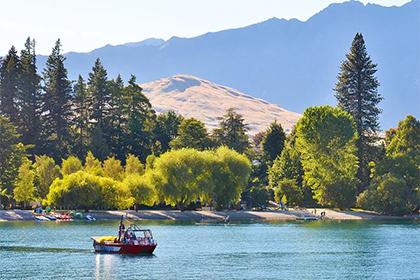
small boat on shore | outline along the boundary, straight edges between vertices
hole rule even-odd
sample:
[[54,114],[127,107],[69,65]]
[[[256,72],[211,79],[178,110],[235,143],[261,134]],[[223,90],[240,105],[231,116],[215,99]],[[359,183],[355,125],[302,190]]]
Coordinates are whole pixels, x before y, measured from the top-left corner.
[[126,229],[121,219],[118,236],[94,236],[90,238],[93,240],[93,245],[95,252],[100,253],[106,253],[129,254],[135,255],[142,254],[152,254],[156,247],[157,243],[153,238],[151,230],[147,229],[142,229],[138,226],[133,224]]

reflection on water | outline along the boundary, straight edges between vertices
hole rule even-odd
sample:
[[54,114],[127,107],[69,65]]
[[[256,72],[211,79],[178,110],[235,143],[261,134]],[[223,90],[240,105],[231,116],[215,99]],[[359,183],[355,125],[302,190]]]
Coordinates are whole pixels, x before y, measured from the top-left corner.
[[195,226],[194,223],[158,222],[141,223],[143,227],[151,228],[159,244],[153,256],[129,256],[114,254],[102,254],[94,253],[90,236],[101,235],[115,235],[119,222],[69,223],[64,224],[46,223],[0,223],[0,279],[104,279],[108,280],[119,279],[129,280],[134,279],[356,279],[420,279],[420,269],[418,265],[420,248],[420,223],[416,222],[325,222],[317,221],[302,223],[287,222],[275,223],[247,223],[224,225]]

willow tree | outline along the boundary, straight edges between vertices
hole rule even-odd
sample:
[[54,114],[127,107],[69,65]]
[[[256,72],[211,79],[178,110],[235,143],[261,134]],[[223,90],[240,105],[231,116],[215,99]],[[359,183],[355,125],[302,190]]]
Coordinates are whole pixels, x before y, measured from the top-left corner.
[[341,65],[335,89],[335,95],[337,99],[339,107],[352,115],[355,123],[357,132],[359,136],[356,142],[359,165],[357,176],[363,185],[362,190],[369,182],[369,162],[373,159],[374,149],[373,145],[378,138],[379,124],[379,115],[382,111],[377,107],[382,98],[378,91],[379,82],[375,76],[377,69],[377,65],[373,63],[367,52],[364,39],[361,33],[357,33],[353,40],[350,52],[346,55],[346,59]]

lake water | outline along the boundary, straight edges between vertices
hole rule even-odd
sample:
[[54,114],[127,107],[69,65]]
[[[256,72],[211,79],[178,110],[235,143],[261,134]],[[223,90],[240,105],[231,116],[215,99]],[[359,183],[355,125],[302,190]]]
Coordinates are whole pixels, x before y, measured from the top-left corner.
[[420,222],[293,222],[216,225],[196,225],[192,223],[158,222],[144,222],[144,226],[151,229],[158,242],[158,246],[153,256],[130,256],[99,254],[93,252],[90,236],[97,235],[111,235],[116,233],[118,222],[66,223],[42,222],[10,222],[0,223],[0,279],[420,279]]

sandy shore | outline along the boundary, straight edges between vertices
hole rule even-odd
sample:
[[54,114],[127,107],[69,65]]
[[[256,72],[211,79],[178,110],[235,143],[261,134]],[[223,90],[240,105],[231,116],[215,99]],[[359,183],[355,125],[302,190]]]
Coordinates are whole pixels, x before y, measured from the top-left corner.
[[[330,220],[361,220],[384,219],[420,219],[420,215],[414,216],[402,217],[379,215],[371,212],[363,211],[342,211],[327,209],[317,208],[315,213],[315,209],[303,209],[297,210],[291,209],[288,211],[272,211],[268,212],[256,211],[188,211],[166,210],[145,210],[136,212],[131,210],[123,211],[90,211],[89,213],[98,220],[118,220],[122,215],[133,220],[163,220],[186,221],[223,221],[228,216],[231,221],[277,221],[296,220],[296,218],[311,217],[318,217],[322,211],[325,211],[325,219]],[[34,220],[31,210],[0,210],[0,221],[29,221]]]

